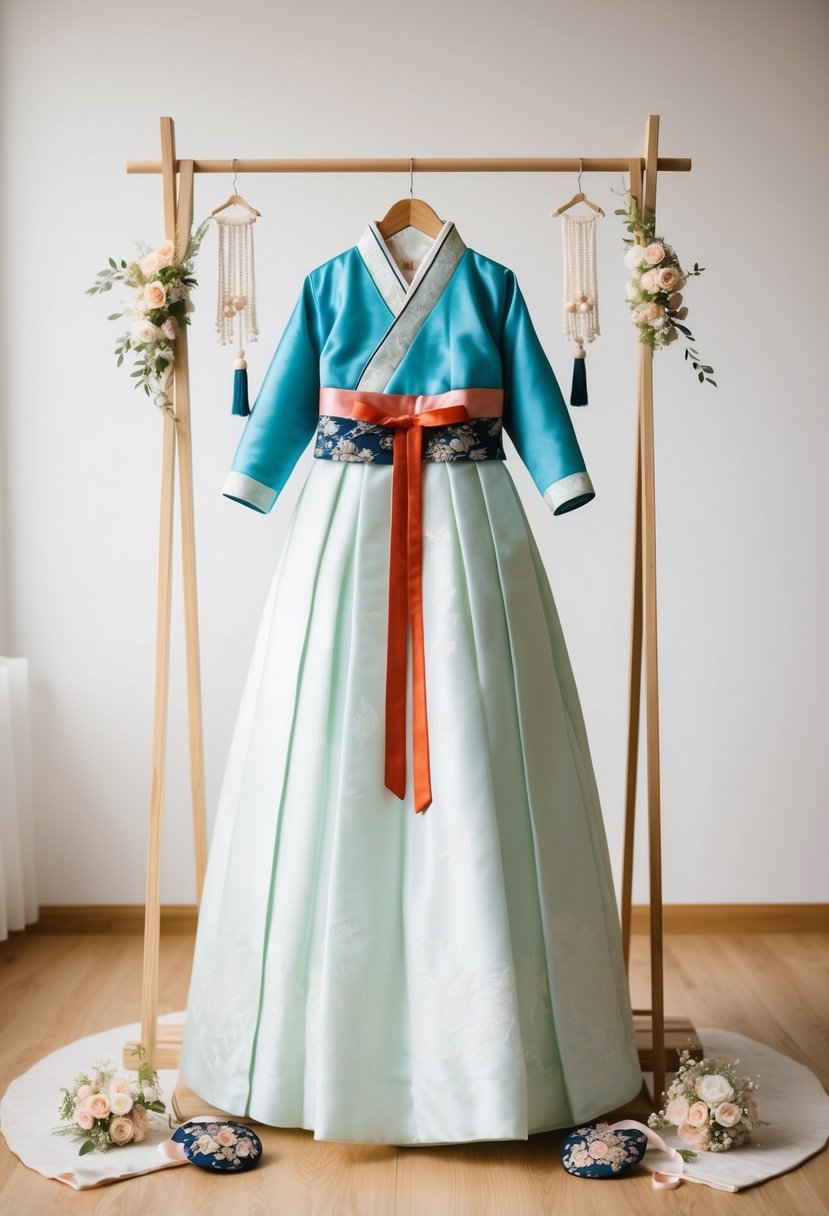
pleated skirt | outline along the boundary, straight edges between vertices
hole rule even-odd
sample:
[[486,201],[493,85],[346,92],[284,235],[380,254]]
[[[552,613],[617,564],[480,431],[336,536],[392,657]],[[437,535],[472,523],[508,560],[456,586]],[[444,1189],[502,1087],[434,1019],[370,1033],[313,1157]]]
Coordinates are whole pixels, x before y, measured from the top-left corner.
[[409,667],[407,796],[402,801],[384,786],[384,711],[392,465],[317,459],[300,490],[266,601],[235,726],[213,828],[199,916],[180,1067],[181,1079],[210,1104],[269,1125],[312,1129],[319,1140],[403,1145],[523,1138],[536,1131],[573,1126],[612,1111],[639,1093],[641,1080],[608,846],[579,698],[547,574],[511,476],[503,460],[423,462],[423,598],[432,804],[416,815],[411,792],[411,661]]

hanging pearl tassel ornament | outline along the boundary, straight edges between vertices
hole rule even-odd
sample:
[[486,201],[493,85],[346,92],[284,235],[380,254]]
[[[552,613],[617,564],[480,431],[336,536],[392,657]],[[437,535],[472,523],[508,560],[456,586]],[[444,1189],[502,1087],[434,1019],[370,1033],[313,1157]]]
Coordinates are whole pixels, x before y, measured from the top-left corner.
[[215,216],[219,235],[217,329],[219,343],[226,344],[234,341],[234,328],[238,325],[237,357],[235,363],[232,414],[244,416],[250,415],[245,347],[247,343],[256,341],[258,336],[256,313],[253,235],[253,226],[256,217],[235,217]]
[[600,335],[596,259],[596,235],[598,215],[561,216],[564,272],[563,295],[563,334],[576,342],[570,405],[581,406],[588,404],[586,374],[586,357],[585,342],[591,342]]

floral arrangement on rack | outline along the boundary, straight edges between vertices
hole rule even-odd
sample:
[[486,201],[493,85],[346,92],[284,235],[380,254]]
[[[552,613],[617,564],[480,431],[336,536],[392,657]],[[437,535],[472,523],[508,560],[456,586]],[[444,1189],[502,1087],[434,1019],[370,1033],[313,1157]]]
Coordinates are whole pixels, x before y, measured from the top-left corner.
[[116,262],[112,257],[85,294],[103,293],[111,290],[115,282],[122,281],[135,290],[122,312],[111,313],[107,320],[129,319],[129,328],[117,341],[115,351],[118,367],[130,351],[137,357],[131,377],[163,411],[173,412],[171,391],[177,339],[183,326],[190,324],[190,315],[195,309],[189,291],[198,284],[193,272],[193,264],[210,220],[208,216],[191,235],[182,260],[176,262],[174,241],[168,240],[154,249],[147,242],[136,242],[141,260]]
[[[692,271],[683,270],[675,251],[662,237],[655,234],[655,219],[643,216],[635,196],[629,188],[625,192],[628,205],[613,212],[626,218],[626,230],[636,235],[623,239],[628,248],[623,261],[633,275],[626,285],[627,304],[631,310],[631,321],[638,327],[640,341],[653,351],[673,343],[681,332],[689,342],[695,341],[690,329],[684,323],[689,311],[683,300],[682,290],[690,277],[700,275],[705,270],[695,262]],[[699,354],[692,345],[685,349],[685,359],[691,362],[700,382],[706,381],[716,387],[712,367],[703,363]]]
[[769,1122],[760,1118],[754,1096],[759,1087],[759,1082],[737,1074],[736,1067],[740,1062],[739,1058],[730,1065],[717,1056],[694,1060],[686,1046],[680,1053],[678,1070],[669,1088],[662,1093],[663,1103],[661,1110],[649,1115],[647,1122],[652,1129],[677,1126],[679,1138],[689,1147],[676,1150],[687,1160],[697,1154],[691,1150],[726,1151],[747,1141],[753,1129]]
[[[59,1108],[60,1117],[69,1125],[53,1129],[53,1134],[85,1137],[78,1154],[84,1155],[94,1150],[104,1151],[143,1140],[149,1127],[151,1113],[162,1114],[166,1111],[156,1071],[152,1070],[146,1060],[146,1048],[140,1043],[135,1050],[140,1060],[136,1078],[130,1079],[107,1064],[98,1062],[89,1070],[78,1075],[71,1089],[60,1087],[64,1097]],[[168,1114],[168,1126],[173,1126]]]

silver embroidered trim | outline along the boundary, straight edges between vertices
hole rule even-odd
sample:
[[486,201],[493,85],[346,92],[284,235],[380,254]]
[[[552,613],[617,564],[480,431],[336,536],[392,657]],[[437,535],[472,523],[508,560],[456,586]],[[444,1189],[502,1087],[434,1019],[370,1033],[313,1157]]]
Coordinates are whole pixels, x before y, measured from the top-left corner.
[[[439,248],[435,249],[431,265],[412,291],[406,295],[397,316],[372,356],[355,387],[365,391],[383,391],[407,352],[418,332],[435,306],[467,248],[453,223]],[[384,268],[394,277],[387,264]],[[367,263],[369,271],[373,274],[372,266]]]
[[390,311],[396,318],[406,298],[406,290],[389,264],[369,225],[365,229],[358,242],[357,247],[368,270]]
[[272,488],[248,476],[236,471],[232,471],[227,474],[222,490],[223,494],[242,500],[264,513],[270,512],[278,494]]
[[595,493],[589,474],[585,470],[568,475],[551,484],[544,492],[544,497],[554,512],[569,500],[586,493]]

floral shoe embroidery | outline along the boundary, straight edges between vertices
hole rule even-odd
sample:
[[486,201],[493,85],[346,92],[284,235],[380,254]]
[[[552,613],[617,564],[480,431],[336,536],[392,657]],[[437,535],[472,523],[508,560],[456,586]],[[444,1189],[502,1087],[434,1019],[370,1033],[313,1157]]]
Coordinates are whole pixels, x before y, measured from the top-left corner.
[[234,1120],[218,1121],[191,1120],[176,1129],[170,1140],[176,1143],[189,1161],[206,1169],[223,1172],[239,1172],[253,1168],[262,1154],[262,1142],[256,1133],[249,1127]]
[[644,1133],[633,1129],[611,1130],[608,1122],[599,1122],[594,1125],[579,1127],[565,1137],[561,1145],[561,1160],[568,1172],[582,1177],[601,1178],[619,1176],[642,1160],[647,1147],[647,1139]]

